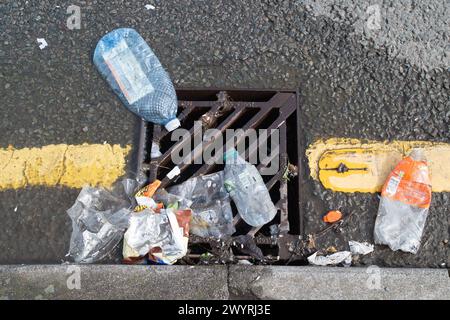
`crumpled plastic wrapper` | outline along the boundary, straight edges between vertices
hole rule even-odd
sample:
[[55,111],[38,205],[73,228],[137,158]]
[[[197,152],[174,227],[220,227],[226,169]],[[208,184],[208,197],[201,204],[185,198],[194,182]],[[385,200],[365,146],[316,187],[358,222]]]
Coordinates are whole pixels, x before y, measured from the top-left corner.
[[142,211],[133,213],[131,217],[129,226],[124,236],[124,240],[132,256],[136,257],[141,256],[145,256],[150,250],[152,246],[160,246],[171,241],[171,230],[167,214],[156,214],[148,208]]
[[189,200],[188,204],[193,212],[190,232],[201,237],[210,237],[222,239],[229,238],[235,231],[233,223],[233,218],[229,195],[224,186],[224,180],[223,170],[215,173],[196,177],[189,179],[183,183],[172,187],[167,190],[170,194]]
[[363,242],[363,243],[355,241],[349,241],[349,245],[351,253],[355,255],[357,254],[360,255],[366,255],[374,251],[374,245],[367,242]]
[[126,260],[130,260],[148,255],[149,259],[158,264],[172,264],[186,255],[188,247],[189,231],[189,224],[191,217],[191,210],[185,210],[164,209],[157,213],[150,209],[145,209],[142,211],[131,214],[129,227],[125,233],[124,238],[123,255]]
[[334,265],[342,264],[345,266],[350,266],[352,261],[352,255],[350,251],[341,251],[330,255],[324,256],[317,256],[318,252],[316,252],[307,258],[309,263],[313,265],[321,266]]
[[70,242],[69,255],[77,263],[90,263],[99,262],[109,256],[118,245],[122,239],[123,235],[129,224],[129,218],[134,205],[132,197],[137,186],[136,180],[126,179],[114,187],[112,191],[101,188],[85,187],[82,189],[74,204],[67,212],[72,221],[72,233]]

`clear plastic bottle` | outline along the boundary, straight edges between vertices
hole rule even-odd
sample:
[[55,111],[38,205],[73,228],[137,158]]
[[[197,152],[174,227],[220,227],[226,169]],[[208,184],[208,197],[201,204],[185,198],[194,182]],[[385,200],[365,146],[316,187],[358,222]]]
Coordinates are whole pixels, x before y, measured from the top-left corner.
[[93,60],[99,71],[128,109],[147,121],[165,126],[168,131],[172,131],[181,125],[176,117],[178,105],[175,91],[169,76],[154,53],[144,40],[133,28],[119,28],[103,36],[98,43],[95,50]]
[[260,174],[255,166],[250,164],[240,157],[237,151],[233,149],[225,152],[224,159],[226,164],[224,170],[224,183],[226,188],[235,204],[242,219],[248,224],[255,227],[261,226],[269,222],[275,217],[277,210],[270,197],[269,192]]

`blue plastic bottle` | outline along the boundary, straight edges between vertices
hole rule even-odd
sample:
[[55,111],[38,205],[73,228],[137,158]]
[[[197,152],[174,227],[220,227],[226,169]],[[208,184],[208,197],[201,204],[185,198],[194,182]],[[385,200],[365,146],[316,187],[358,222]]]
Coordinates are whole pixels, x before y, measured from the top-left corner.
[[128,109],[147,121],[165,126],[169,132],[180,126],[180,121],[176,118],[177,112],[177,97],[172,83],[169,76],[154,53],[144,40],[133,28],[119,28],[103,36],[98,43],[95,50],[93,60],[99,71]]

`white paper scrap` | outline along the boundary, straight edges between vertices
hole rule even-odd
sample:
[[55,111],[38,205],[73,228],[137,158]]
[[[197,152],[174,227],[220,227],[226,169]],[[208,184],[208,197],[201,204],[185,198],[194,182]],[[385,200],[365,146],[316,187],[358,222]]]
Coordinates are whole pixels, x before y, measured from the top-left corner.
[[39,47],[41,50],[48,46],[48,44],[44,38],[37,38],[37,42],[39,43]]
[[352,254],[356,254],[365,255],[370,253],[374,251],[374,245],[367,242],[363,242],[363,243],[355,241],[349,241],[350,250]]
[[336,265],[342,263],[345,265],[350,265],[352,260],[351,253],[350,251],[341,251],[330,255],[324,256],[317,256],[317,252],[308,257],[308,261],[310,264],[319,266]]

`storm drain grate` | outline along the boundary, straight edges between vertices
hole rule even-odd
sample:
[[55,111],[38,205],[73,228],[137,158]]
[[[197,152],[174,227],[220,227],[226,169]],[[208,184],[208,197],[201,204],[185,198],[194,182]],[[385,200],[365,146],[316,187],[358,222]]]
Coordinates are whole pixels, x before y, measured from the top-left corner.
[[[302,236],[303,224],[303,216],[300,203],[300,187],[298,169],[301,164],[299,158],[300,142],[298,93],[294,91],[272,90],[255,91],[251,90],[202,90],[178,89],[177,93],[179,109],[178,116],[182,128],[189,130],[190,140],[173,141],[170,133],[160,126],[142,121],[138,154],[139,175],[149,182],[158,179],[162,181],[162,188],[183,182],[191,177],[212,173],[223,169],[224,165],[215,163],[209,164],[199,162],[204,148],[208,146],[208,141],[201,146],[191,145],[190,162],[177,165],[181,173],[171,180],[166,176],[176,165],[172,161],[171,152],[178,152],[187,144],[202,138],[195,135],[203,134],[206,129],[216,129],[225,136],[225,129],[254,129],[257,133],[261,129],[267,129],[268,135],[263,137],[258,136],[258,143],[251,144],[244,141],[246,160],[258,153],[258,145],[267,142],[270,150],[271,129],[278,130],[279,140],[278,146],[279,152],[270,154],[278,157],[278,170],[272,174],[261,175],[277,208],[277,215],[271,222],[261,227],[251,227],[242,220],[233,204],[234,223],[236,230],[234,236],[247,235],[252,236],[268,261],[286,261],[291,256],[289,248],[295,240]],[[197,259],[204,253],[204,249],[216,245],[215,240],[191,236],[189,258]],[[150,154],[152,143],[160,146],[161,156],[152,159]],[[260,171],[268,164],[257,157],[256,166]],[[234,138],[234,145],[245,140],[245,136]],[[249,258],[245,255],[239,252],[233,256],[238,259]],[[201,123],[202,131],[195,130],[194,125]],[[227,139],[223,139],[224,145]]]

